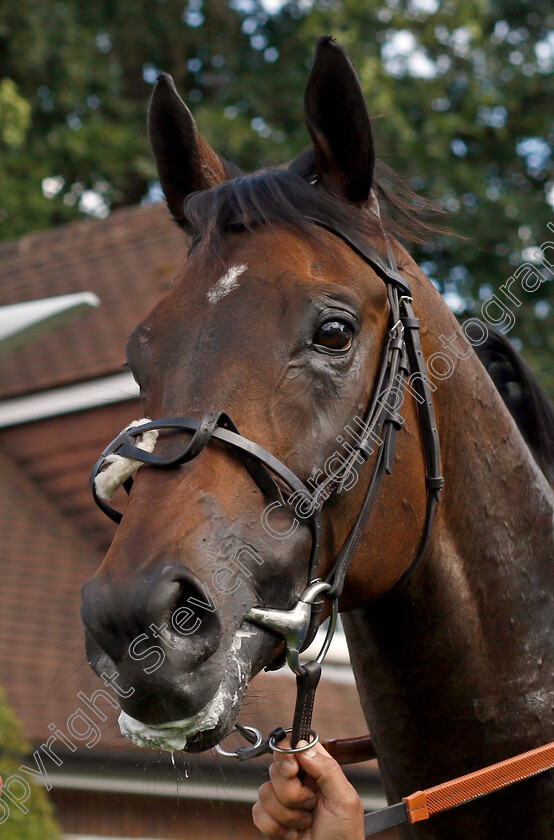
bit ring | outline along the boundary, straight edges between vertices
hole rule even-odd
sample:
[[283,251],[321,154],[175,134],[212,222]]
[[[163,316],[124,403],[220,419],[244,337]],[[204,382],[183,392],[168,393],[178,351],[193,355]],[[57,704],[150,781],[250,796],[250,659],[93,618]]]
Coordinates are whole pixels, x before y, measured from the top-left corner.
[[[260,732],[257,728],[243,724],[241,724],[242,729],[244,729],[256,736],[256,740],[252,747],[254,749],[258,748],[262,744],[263,738]],[[215,749],[217,753],[223,756],[230,757],[237,757],[237,751],[228,751],[221,747],[220,744],[215,745]],[[235,727],[232,731],[240,731]]]
[[[282,754],[290,754],[301,753],[319,742],[319,734],[310,728],[308,733],[312,736],[312,740],[307,744],[305,746],[292,748],[280,748],[275,742],[274,736],[270,736],[268,743],[269,746],[272,751]],[[284,730],[288,734],[292,732],[292,728]]]

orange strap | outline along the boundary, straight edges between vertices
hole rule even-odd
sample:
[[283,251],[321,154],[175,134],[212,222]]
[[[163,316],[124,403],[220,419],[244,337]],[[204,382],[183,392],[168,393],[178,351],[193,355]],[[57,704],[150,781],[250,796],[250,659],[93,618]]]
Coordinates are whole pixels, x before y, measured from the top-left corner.
[[528,778],[546,770],[554,768],[554,741],[543,746],[458,778],[418,792],[403,798],[410,823],[428,819],[432,815],[438,813]]

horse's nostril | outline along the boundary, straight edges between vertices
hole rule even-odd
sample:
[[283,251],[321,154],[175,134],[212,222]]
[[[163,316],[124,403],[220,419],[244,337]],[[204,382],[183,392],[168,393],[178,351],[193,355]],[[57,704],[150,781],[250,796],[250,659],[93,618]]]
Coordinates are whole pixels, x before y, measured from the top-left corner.
[[105,581],[93,580],[83,589],[82,615],[85,626],[98,645],[119,666],[127,656],[134,662],[143,663],[150,645],[150,651],[158,649],[158,660],[180,668],[201,663],[218,649],[221,639],[221,622],[209,589],[186,567],[166,566],[162,570],[158,567],[148,578],[142,577],[124,587],[115,587]]
[[170,660],[179,660],[182,664],[186,661],[191,665],[200,663],[209,657],[218,649],[221,639],[221,624],[215,603],[208,587],[199,580],[194,573],[185,567],[165,566],[148,599],[147,613],[149,617],[149,628],[162,643],[166,654]]
[[202,661],[218,647],[221,635],[221,624],[215,603],[208,587],[204,585],[188,570],[184,570],[185,574],[180,573],[174,580],[179,586],[178,594],[173,604],[169,617],[169,621],[172,633],[181,638],[195,641],[194,647],[198,648],[197,641],[201,638],[204,643],[196,653],[196,658],[198,662]]

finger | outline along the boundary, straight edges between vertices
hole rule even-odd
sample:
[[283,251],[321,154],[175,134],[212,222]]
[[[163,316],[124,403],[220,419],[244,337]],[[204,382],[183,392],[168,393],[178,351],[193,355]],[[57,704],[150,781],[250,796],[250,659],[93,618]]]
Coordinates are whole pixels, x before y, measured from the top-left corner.
[[[316,786],[308,779],[304,783],[297,777],[300,767],[294,754],[285,754],[274,751],[273,756],[274,761],[269,770],[270,775],[275,787],[277,795],[282,802],[289,807],[295,808],[302,807],[312,809],[317,801],[317,793]],[[290,748],[291,744],[290,737],[288,736],[278,743],[281,748]],[[282,779],[289,780],[291,784],[284,784]],[[303,745],[307,742],[301,741],[298,745]]]
[[267,782],[261,786],[258,792],[259,800],[263,807],[266,813],[281,825],[300,830],[306,829],[312,824],[312,815],[309,811],[301,809],[292,809],[284,806],[277,796],[271,783]]
[[298,777],[286,778],[282,775],[278,766],[275,763],[270,766],[269,771],[270,778],[276,795],[280,802],[286,807],[292,809],[313,809],[317,803],[317,795],[302,783]]
[[[297,775],[299,768],[298,762],[293,754],[282,754],[274,750],[273,755],[273,760],[279,769],[282,775],[286,778],[291,778]],[[287,736],[286,738],[279,742],[278,746],[281,748],[290,748],[291,744],[290,737]]]
[[298,832],[294,829],[281,825],[268,814],[260,803],[256,802],[252,809],[252,817],[255,827],[263,834],[273,840],[295,840],[298,836]]

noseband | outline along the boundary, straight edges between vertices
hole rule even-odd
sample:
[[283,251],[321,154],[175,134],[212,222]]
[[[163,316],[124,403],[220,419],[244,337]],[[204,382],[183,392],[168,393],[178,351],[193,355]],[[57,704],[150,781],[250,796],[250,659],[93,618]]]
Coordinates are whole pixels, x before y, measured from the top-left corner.
[[[349,568],[368,522],[384,473],[391,474],[397,434],[404,422],[396,410],[396,393],[402,393],[407,375],[412,374],[412,386],[418,395],[418,412],[425,459],[427,496],[425,525],[417,552],[410,566],[394,585],[393,589],[403,586],[416,569],[424,554],[432,530],[436,504],[445,480],[441,477],[439,442],[432,401],[419,334],[420,321],[414,316],[410,286],[398,269],[387,240],[387,255],[385,259],[365,240],[316,218],[308,218],[310,222],[324,228],[341,239],[377,273],[386,284],[390,312],[388,333],[373,394],[354,443],[349,445],[349,455],[339,469],[321,481],[313,492],[282,462],[258,444],[242,436],[228,415],[221,411],[207,413],[201,419],[174,417],[151,421],[123,431],[105,449],[92,471],[89,485],[96,503],[117,524],[123,517],[98,495],[96,480],[111,456],[118,455],[151,467],[174,468],[193,459],[213,440],[232,448],[266,498],[280,507],[295,500],[295,508],[311,527],[312,543],[305,588],[293,610],[281,610],[255,606],[243,618],[284,637],[286,661],[297,677],[297,697],[290,751],[301,751],[295,744],[301,739],[317,739],[310,727],[314,696],[321,673],[321,664],[328,650],[336,624],[337,604]],[[318,575],[322,525],[320,508],[332,493],[343,494],[346,480],[356,465],[367,461],[377,442],[379,446],[372,473],[359,513],[327,577],[323,581]],[[165,457],[139,448],[136,438],[151,430],[193,433],[183,450],[175,456]],[[236,729],[255,746],[238,748],[234,753],[222,752],[243,760],[277,748],[287,731],[277,727],[265,741],[254,728],[237,725]],[[310,645],[316,633],[324,604],[322,597],[332,602],[332,613],[324,645],[317,659],[302,666],[298,655]],[[132,477],[122,483],[129,494],[132,484]],[[290,492],[284,496],[276,477]]]

